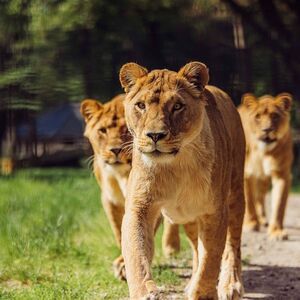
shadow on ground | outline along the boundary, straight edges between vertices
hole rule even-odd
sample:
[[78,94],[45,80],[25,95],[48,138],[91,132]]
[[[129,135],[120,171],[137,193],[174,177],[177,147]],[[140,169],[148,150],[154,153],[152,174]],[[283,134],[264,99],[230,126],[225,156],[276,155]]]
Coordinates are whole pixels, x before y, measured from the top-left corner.
[[250,265],[244,268],[243,275],[245,291],[245,299],[261,299],[292,300],[300,300],[300,267],[284,267],[274,266],[254,265]]

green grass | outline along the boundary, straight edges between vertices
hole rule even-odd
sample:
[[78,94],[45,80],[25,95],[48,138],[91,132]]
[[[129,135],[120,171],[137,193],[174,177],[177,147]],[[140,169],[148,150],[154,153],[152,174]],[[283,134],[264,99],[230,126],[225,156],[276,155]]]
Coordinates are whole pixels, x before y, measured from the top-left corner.
[[295,182],[292,187],[291,190],[291,192],[296,193],[300,193],[300,183],[299,182]]
[[[120,299],[128,295],[126,283],[121,282],[114,278],[111,265],[114,258],[120,254],[119,249],[115,246],[115,242],[107,220],[100,203],[100,191],[90,171],[83,169],[29,169],[18,171],[14,176],[6,178],[0,176],[0,299]],[[156,237],[156,254],[154,264],[154,276],[158,283],[171,284],[177,284],[180,280],[162,257],[161,246],[161,228]],[[186,256],[189,246],[184,238],[182,257]]]

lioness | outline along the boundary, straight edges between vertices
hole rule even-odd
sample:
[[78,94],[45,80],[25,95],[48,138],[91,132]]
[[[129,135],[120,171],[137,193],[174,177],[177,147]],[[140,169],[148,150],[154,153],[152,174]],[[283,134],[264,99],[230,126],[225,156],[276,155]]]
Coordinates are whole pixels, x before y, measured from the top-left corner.
[[[89,140],[92,146],[94,154],[94,163],[93,167],[95,176],[102,192],[102,203],[119,247],[121,243],[121,225],[124,213],[126,187],[129,174],[131,167],[131,146],[132,138],[128,130],[125,122],[123,102],[125,95],[118,95],[106,104],[102,104],[96,100],[88,99],[84,100],[81,104],[81,113],[85,119],[86,125],[84,134]],[[171,255],[179,250],[179,239],[178,226],[165,222],[164,226],[163,245],[163,250],[166,255]],[[122,279],[126,279],[123,256],[119,256],[113,263],[114,271],[117,278]]]
[[239,109],[243,125],[245,131],[247,148],[246,152],[245,171],[245,191],[246,201],[245,228],[249,230],[259,230],[259,225],[267,225],[264,203],[266,194],[272,182],[272,210],[268,230],[269,236],[274,239],[286,239],[287,235],[283,228],[283,220],[291,178],[291,166],[293,158],[291,133],[289,124],[290,120],[290,115],[289,111],[292,103],[292,96],[286,93],[282,93],[274,98],[270,95],[266,95],[257,99],[251,94],[245,94],[242,100],[242,104]]
[[[244,213],[244,193],[243,180],[245,148],[244,135],[239,115],[229,96],[216,87],[207,86],[209,78],[207,66],[199,62],[191,62],[180,69],[178,73],[164,69],[148,72],[145,68],[134,63],[125,64],[120,71],[120,82],[126,93],[125,104],[126,123],[133,136],[133,153],[132,168],[129,178],[126,201],[126,207],[122,227],[122,253],[124,257],[130,294],[130,299],[145,299],[159,297],[156,285],[152,279],[150,267],[154,249],[153,242],[155,222],[161,213],[172,222],[183,224],[193,249],[193,274],[186,291],[188,299],[217,299],[216,285],[219,277],[219,299],[241,299],[243,292],[241,277],[241,253],[240,249],[241,231]],[[221,259],[222,267],[220,272]]]
[[[89,140],[94,152],[94,161],[93,168],[96,179],[102,191],[101,200],[115,237],[117,244],[121,246],[121,225],[124,213],[124,208],[125,202],[124,197],[126,190],[127,181],[131,167],[131,152],[127,145],[130,145],[132,139],[125,122],[123,105],[124,95],[118,95],[105,105],[95,100],[89,99],[84,100],[81,104],[81,113],[86,121],[86,126],[84,134]],[[119,256],[113,263],[114,271],[117,278],[126,279],[123,256]]]

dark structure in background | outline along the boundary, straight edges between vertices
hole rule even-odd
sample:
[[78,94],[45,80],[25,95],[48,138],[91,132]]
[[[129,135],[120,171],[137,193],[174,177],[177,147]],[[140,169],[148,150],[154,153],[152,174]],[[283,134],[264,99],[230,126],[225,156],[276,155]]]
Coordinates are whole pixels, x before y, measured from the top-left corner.
[[66,103],[38,115],[33,119],[22,124],[16,128],[16,144],[15,151],[18,155],[19,164],[40,165],[65,165],[69,164],[76,165],[88,150],[88,145],[83,136],[84,126],[84,122],[81,116],[79,103]]
[[[0,36],[0,119],[1,157],[13,157],[20,160],[20,150],[17,129],[25,122],[31,128],[35,128],[38,113],[66,103],[78,102],[87,97],[105,101],[121,91],[118,76],[119,69],[122,64],[129,61],[137,62],[149,68],[166,68],[177,70],[188,61],[197,60],[205,62],[210,68],[211,82],[228,92],[239,105],[241,95],[245,92],[252,92],[259,96],[266,93],[275,94],[283,91],[293,93],[297,102],[300,97],[299,81],[300,73],[300,8],[298,0],[160,0],[128,0],[120,1],[96,0],[28,1],[11,0],[0,2],[0,25],[2,29]],[[31,130],[30,134],[33,145],[32,152],[36,155],[40,149],[36,141],[39,128]],[[294,112],[293,125],[296,129],[300,127],[299,120]]]

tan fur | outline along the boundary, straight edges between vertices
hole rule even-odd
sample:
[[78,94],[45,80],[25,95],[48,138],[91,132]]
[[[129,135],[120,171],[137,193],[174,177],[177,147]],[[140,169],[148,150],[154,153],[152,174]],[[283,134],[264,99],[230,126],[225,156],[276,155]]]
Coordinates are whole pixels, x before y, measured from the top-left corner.
[[[125,95],[118,95],[110,101],[103,105],[99,101],[88,99],[84,100],[81,105],[81,112],[86,122],[85,135],[89,140],[92,146],[94,154],[94,173],[102,192],[102,203],[114,234],[117,244],[121,246],[121,225],[124,213],[126,188],[129,174],[131,167],[131,161],[132,155],[131,151],[132,145],[132,138],[128,131],[125,121],[123,101]],[[179,238],[178,225],[172,224],[166,221],[164,225],[163,248],[165,255],[171,255],[179,250],[180,243]],[[116,277],[120,279],[126,279],[124,260],[121,255],[114,261],[113,266]],[[114,149],[121,149],[120,153],[116,154]]]
[[[121,225],[124,213],[126,185],[131,167],[131,149],[128,148],[131,143],[131,136],[128,132],[124,116],[124,109],[123,105],[124,95],[118,95],[110,101],[103,105],[95,100],[87,99],[81,103],[81,112],[84,117],[86,122],[85,135],[89,140],[93,149],[94,155],[94,163],[93,167],[95,176],[102,192],[101,200],[115,237],[117,244],[121,246]],[[124,260],[121,255],[113,262],[114,271],[117,278],[125,279],[125,271]],[[118,155],[112,151],[112,149],[122,149]]]
[[289,112],[292,100],[291,94],[283,93],[275,97],[267,95],[257,99],[251,94],[244,94],[242,103],[239,109],[246,137],[247,146],[245,166],[245,182],[246,210],[244,226],[246,230],[259,230],[259,225],[267,226],[267,222],[264,203],[266,194],[272,183],[272,209],[270,217],[268,232],[270,237],[274,239],[286,239],[287,235],[283,228],[283,220],[291,178],[291,166],[293,158],[291,133],[290,128],[290,114]]
[[127,93],[125,101],[125,114],[128,127],[133,136],[133,162],[128,185],[125,214],[122,226],[122,252],[124,256],[130,295],[131,299],[145,299],[149,296],[155,297],[157,290],[151,274],[151,262],[154,250],[153,241],[155,222],[161,212],[170,221],[183,224],[193,249],[193,274],[187,289],[187,299],[218,299],[216,287],[219,278],[219,299],[241,299],[243,291],[241,279],[240,244],[241,232],[244,210],[243,173],[245,146],[244,136],[239,116],[229,96],[216,87],[206,86],[208,81],[208,70],[203,63],[193,62],[183,67],[178,73],[167,70],[155,70],[149,73],[145,68],[133,63],[125,64],[120,71],[120,81]]

